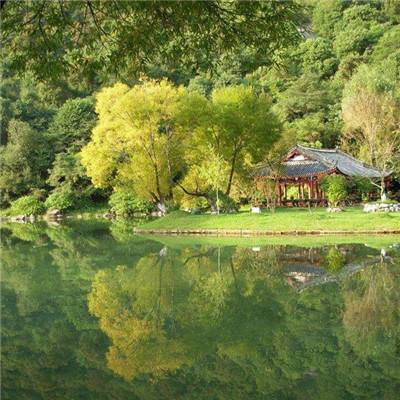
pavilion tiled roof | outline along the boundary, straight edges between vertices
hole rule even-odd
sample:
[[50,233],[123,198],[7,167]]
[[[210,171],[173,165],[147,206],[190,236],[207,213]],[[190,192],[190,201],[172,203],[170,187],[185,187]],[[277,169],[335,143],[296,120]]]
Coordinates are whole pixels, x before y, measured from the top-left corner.
[[[345,153],[338,149],[318,149],[306,147],[301,145],[297,145],[289,151],[288,155],[297,153],[306,157],[306,160],[291,159],[289,158],[282,162],[282,176],[290,178],[295,177],[306,177],[331,174],[329,173],[337,172],[347,176],[357,176],[369,178],[380,178],[381,174],[377,169],[364,163]],[[265,164],[255,168],[252,176],[263,177],[271,176],[271,172],[269,166]],[[384,175],[389,177],[389,173]]]

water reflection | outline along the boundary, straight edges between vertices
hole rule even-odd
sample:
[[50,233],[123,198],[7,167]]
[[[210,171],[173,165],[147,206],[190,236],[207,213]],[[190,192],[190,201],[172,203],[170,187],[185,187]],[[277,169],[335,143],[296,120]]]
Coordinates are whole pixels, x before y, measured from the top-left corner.
[[378,238],[367,246],[361,243],[306,246],[242,242],[233,245],[226,241],[173,238],[151,239],[132,236],[130,226],[85,221],[59,227],[40,225],[11,225],[2,229],[2,396],[6,399],[327,399],[397,399],[400,388],[400,310],[400,275],[399,248],[394,241]]

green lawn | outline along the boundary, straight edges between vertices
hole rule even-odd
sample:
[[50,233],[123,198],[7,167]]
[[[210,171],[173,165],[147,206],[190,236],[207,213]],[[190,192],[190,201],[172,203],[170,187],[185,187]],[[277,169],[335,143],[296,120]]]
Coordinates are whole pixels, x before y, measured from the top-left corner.
[[359,208],[349,208],[340,213],[329,213],[323,208],[312,209],[310,213],[309,209],[283,209],[277,209],[275,213],[267,212],[260,214],[252,214],[246,210],[237,214],[217,215],[191,215],[182,211],[173,212],[162,218],[145,223],[139,227],[143,229],[236,229],[276,231],[358,231],[391,230],[400,229],[400,213],[382,213],[366,214]]

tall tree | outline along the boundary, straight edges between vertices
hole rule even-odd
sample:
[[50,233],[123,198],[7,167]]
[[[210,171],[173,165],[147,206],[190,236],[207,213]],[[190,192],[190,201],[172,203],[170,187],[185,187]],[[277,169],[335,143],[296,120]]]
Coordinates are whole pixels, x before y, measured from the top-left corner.
[[150,199],[160,204],[160,209],[164,210],[167,202],[172,199],[172,188],[182,166],[182,158],[181,154],[185,137],[175,122],[178,102],[184,93],[184,89],[176,87],[164,80],[159,82],[151,81],[144,81],[130,89],[128,86],[120,84],[102,90],[97,97],[96,110],[99,116],[99,122],[93,131],[91,142],[82,150],[82,162],[96,187],[130,187],[138,196]]
[[13,119],[9,122],[8,137],[8,143],[4,146],[0,146],[0,162],[1,166],[0,181],[0,189],[2,193],[2,205],[6,205],[11,200],[28,192],[33,189],[43,188],[45,181],[45,175],[50,164],[50,155],[51,151],[43,135],[31,128],[28,123]]
[[180,185],[187,194],[198,196],[207,196],[210,187],[215,186],[210,180],[204,179],[201,166],[210,163],[210,147],[215,156],[225,165],[221,172],[226,174],[221,188],[221,180],[218,184],[226,195],[230,195],[235,177],[246,174],[250,166],[262,160],[273,143],[279,138],[280,126],[278,119],[271,110],[271,102],[268,96],[263,94],[257,95],[251,87],[241,86],[232,86],[214,90],[209,100],[198,94],[192,95],[192,99],[183,103],[186,126],[193,131],[191,143],[186,155],[188,173]]
[[382,197],[385,189],[384,177],[399,163],[400,145],[400,105],[394,94],[393,81],[385,81],[382,71],[363,65],[358,71],[346,87],[342,103],[342,111],[344,122],[344,140],[350,141],[358,150],[362,158],[380,171],[381,175],[380,187]]

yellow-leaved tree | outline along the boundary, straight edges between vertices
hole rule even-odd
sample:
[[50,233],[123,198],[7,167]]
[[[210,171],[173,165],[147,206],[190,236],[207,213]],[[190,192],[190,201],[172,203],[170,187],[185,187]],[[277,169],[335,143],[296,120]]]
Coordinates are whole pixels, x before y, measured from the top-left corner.
[[182,169],[182,158],[180,154],[184,145],[185,135],[176,123],[177,106],[184,93],[184,88],[174,86],[166,80],[157,81],[149,80],[142,80],[139,84],[131,88],[123,84],[118,83],[112,87],[103,89],[97,96],[96,111],[99,117],[98,123],[92,133],[91,141],[82,151],[82,162],[95,186],[101,188],[128,189],[135,193],[138,197],[151,200],[158,203],[160,209],[165,210],[166,203],[172,199],[172,190],[176,177]]
[[212,205],[219,202],[215,200],[215,192],[225,196],[230,195],[237,182],[244,178],[248,179],[248,173],[256,163],[262,161],[272,146],[280,137],[280,122],[271,109],[271,100],[266,94],[258,94],[249,86],[240,85],[215,89],[209,99],[199,94],[189,94],[181,105],[180,122],[182,126],[187,128],[191,134],[191,140],[185,153],[187,173],[178,184],[185,194],[194,197],[204,197]]

